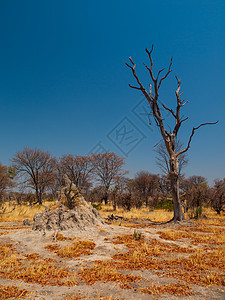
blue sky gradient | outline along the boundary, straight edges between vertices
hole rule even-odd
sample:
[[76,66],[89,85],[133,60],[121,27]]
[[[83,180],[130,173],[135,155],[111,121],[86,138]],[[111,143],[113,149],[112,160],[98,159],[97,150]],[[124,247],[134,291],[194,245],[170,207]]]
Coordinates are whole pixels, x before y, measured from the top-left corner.
[[154,43],[153,57],[155,70],[168,66],[171,56],[173,56],[173,72],[163,85],[160,97],[168,106],[175,107],[176,74],[181,80],[184,95],[189,101],[183,112],[190,117],[181,131],[180,139],[185,143],[193,127],[203,122],[219,121],[218,125],[202,128],[195,134],[189,154],[189,164],[185,170],[186,177],[194,174],[208,177],[210,183],[216,178],[225,177],[225,48],[225,2],[221,0],[209,1],[194,0],[184,1],[171,0],[157,1],[97,1],[60,1],[0,0],[0,135],[1,139],[0,162],[8,164],[14,153],[26,146],[48,150],[58,157],[66,153],[85,155],[100,141],[109,150],[124,155],[106,136],[126,116],[146,137],[126,157],[126,169],[130,170],[130,177],[138,170],[147,170],[153,173],[161,172],[155,164],[155,154],[152,147],[161,139],[155,125],[151,130],[132,113],[132,109],[143,99],[139,92],[129,88],[128,83],[135,84],[132,75],[124,63],[131,55],[137,66],[137,71],[145,84],[149,82],[148,74],[143,66],[143,62],[149,63],[144,49]]

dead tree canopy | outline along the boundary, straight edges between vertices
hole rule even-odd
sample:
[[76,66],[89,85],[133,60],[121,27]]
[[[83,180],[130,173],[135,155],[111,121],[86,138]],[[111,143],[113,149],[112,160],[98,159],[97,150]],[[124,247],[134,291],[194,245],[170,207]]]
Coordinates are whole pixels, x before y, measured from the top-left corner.
[[[175,92],[176,98],[176,108],[175,110],[167,106],[166,104],[159,101],[159,91],[162,84],[172,71],[172,57],[169,66],[165,73],[165,68],[159,70],[156,75],[153,72],[153,58],[152,60],[153,44],[151,50],[146,49],[150,64],[148,67],[145,63],[144,65],[148,72],[151,80],[151,82],[148,89],[145,88],[138,76],[136,72],[136,65],[130,56],[129,59],[131,64],[125,63],[131,70],[138,86],[128,85],[133,89],[140,90],[149,103],[153,117],[155,121],[156,125],[159,129],[167,151],[169,156],[169,175],[171,186],[171,193],[173,198],[174,212],[174,220],[177,221],[184,220],[185,218],[183,213],[179,196],[179,171],[178,164],[180,156],[186,152],[187,152],[191,145],[191,142],[196,130],[203,126],[207,125],[216,124],[218,122],[211,122],[203,123],[193,128],[188,140],[186,148],[176,151],[176,139],[181,126],[188,118],[181,115],[181,109],[189,102],[181,99],[182,92],[180,92],[181,86],[181,82],[176,75],[175,77],[177,82],[177,88]],[[174,121],[173,127],[168,129],[167,122],[163,114],[165,111],[169,112]]]
[[[162,140],[160,143],[158,143],[155,150],[157,155],[156,156],[156,163],[163,173],[167,175],[170,171],[170,157],[167,151],[165,144]],[[178,163],[178,173],[180,176],[183,169],[188,163],[187,153],[184,153],[180,155]],[[183,146],[179,140],[176,140],[175,143],[175,150],[177,151],[181,150],[182,146]]]

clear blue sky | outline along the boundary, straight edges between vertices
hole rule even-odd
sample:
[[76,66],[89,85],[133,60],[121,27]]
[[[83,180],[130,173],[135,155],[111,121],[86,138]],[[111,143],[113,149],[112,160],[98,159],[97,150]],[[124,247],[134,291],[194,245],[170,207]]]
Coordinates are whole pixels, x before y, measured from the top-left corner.
[[173,71],[168,81],[163,84],[161,99],[172,107],[175,103],[174,92],[176,88],[175,73],[182,81],[183,96],[191,102],[185,107],[184,113],[190,116],[180,137],[184,142],[192,128],[202,122],[219,120],[219,125],[201,128],[194,136],[192,146],[189,152],[189,164],[185,171],[186,176],[194,174],[206,176],[211,183],[214,178],[225,178],[225,17],[225,1],[190,0],[186,1],[175,0],[155,1],[150,0],[136,1],[94,1],[22,0],[18,1],[0,0],[0,137],[1,141],[0,154],[0,161],[7,165],[16,151],[22,150],[24,146],[35,147],[51,152],[58,157],[64,153],[87,154],[100,140],[106,149],[125,155],[112,143],[119,126],[131,126],[129,130],[134,130],[139,144],[131,151],[129,147],[135,144],[135,139],[123,152],[128,153],[126,168],[131,171],[131,176],[137,171],[143,169],[155,173],[160,172],[155,163],[153,147],[160,139],[156,128],[149,130],[132,111],[143,98],[138,91],[132,90],[128,87],[128,83],[134,83],[131,73],[124,64],[131,55],[137,65],[137,70],[144,83],[148,83],[148,75],[145,71],[142,62],[148,63],[145,47],[151,48],[151,43],[155,45],[153,56],[156,70],[168,65],[171,55],[174,59]]

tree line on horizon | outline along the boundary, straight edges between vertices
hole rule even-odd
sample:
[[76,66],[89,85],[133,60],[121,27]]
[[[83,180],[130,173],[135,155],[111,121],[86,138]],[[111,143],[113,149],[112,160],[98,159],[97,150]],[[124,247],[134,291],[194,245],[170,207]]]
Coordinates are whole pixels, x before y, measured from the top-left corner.
[[[161,146],[158,152],[159,155],[158,162],[161,169],[165,168],[165,174],[161,175],[157,174],[153,174],[147,171],[140,171],[136,173],[133,179],[127,177],[128,171],[124,170],[125,159],[112,152],[102,153],[98,153],[82,156],[70,154],[64,154],[58,159],[47,151],[25,147],[22,151],[17,151],[11,161],[11,166],[8,167],[0,164],[0,205],[3,206],[6,201],[13,202],[19,204],[27,202],[31,205],[40,204],[47,200],[60,200],[60,192],[64,184],[64,175],[67,175],[71,182],[75,184],[79,190],[85,197],[87,201],[98,207],[103,203],[113,205],[114,211],[119,207],[129,210],[133,207],[137,208],[146,207],[150,209],[161,208],[173,210],[173,203],[171,195],[171,188],[170,179],[166,172],[166,159],[165,152]],[[219,214],[224,211],[225,201],[225,178],[222,180],[215,180],[214,187],[209,187],[205,177],[196,175],[186,178],[180,173],[180,192],[182,204],[184,212],[189,211],[191,217],[197,217],[201,215],[203,206],[211,207]],[[187,162],[186,158],[182,157],[180,170]]]

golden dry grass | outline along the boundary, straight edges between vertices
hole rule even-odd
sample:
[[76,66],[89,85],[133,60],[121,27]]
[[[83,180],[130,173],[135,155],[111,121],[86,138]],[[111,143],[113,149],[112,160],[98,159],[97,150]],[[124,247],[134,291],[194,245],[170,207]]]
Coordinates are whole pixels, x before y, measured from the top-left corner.
[[54,238],[58,241],[73,240],[75,239],[73,238],[66,237],[62,234],[57,232],[55,236],[53,233],[52,238]]
[[33,254],[29,256],[24,257],[18,253],[14,247],[10,244],[0,245],[0,277],[8,278],[13,279],[20,279],[26,282],[32,283],[36,283],[48,285],[65,285],[67,286],[76,285],[75,274],[69,271],[64,267],[59,267],[55,265],[54,261],[47,259],[42,259],[38,256]]
[[32,207],[30,205],[26,204],[20,205],[16,205],[15,209],[11,212],[10,212],[13,206],[9,206],[8,203],[5,204],[6,208],[5,214],[1,214],[0,217],[0,222],[10,222],[12,221],[17,222],[21,222],[25,219],[27,219],[30,221],[32,221],[34,216],[36,213],[41,211],[51,204],[53,202],[46,202],[45,204],[41,205],[36,205]]
[[17,299],[21,299],[25,297],[28,293],[28,291],[24,289],[20,289],[14,286],[8,286],[0,285],[0,298],[1,300],[6,299],[12,298]]
[[164,222],[170,220],[173,216],[173,212],[165,210],[157,210],[151,211],[147,208],[142,207],[144,208],[139,209],[133,208],[129,211],[124,210],[123,208],[119,208],[118,207],[116,211],[113,211],[113,207],[110,205],[103,205],[101,210],[99,211],[101,215],[103,218],[108,217],[109,214],[113,214],[121,216],[124,218],[143,219],[150,219],[153,221],[160,222]]
[[[35,253],[24,255],[18,254],[11,244],[0,245],[0,277],[24,280],[22,281],[50,285],[65,285],[70,286],[75,285],[80,280],[87,284],[93,284],[98,281],[107,282],[112,281],[119,284],[120,288],[132,289],[134,284],[139,293],[158,295],[166,293],[177,296],[187,296],[193,293],[190,285],[209,286],[225,286],[225,214],[220,216],[210,209],[204,209],[203,213],[208,218],[192,221],[194,226],[180,225],[158,226],[158,235],[167,241],[160,241],[156,239],[147,239],[147,230],[146,236],[142,235],[140,240],[135,240],[132,234],[121,235],[111,239],[114,244],[124,244],[124,251],[113,256],[111,261],[96,261],[94,266],[87,265],[81,269],[78,275],[64,267],[60,267],[54,259],[43,259]],[[47,246],[47,249],[64,258],[70,258],[92,254],[95,244],[90,241],[75,241],[58,233],[56,243]],[[110,206],[104,207],[100,212],[103,217],[113,213],[131,219],[149,219],[160,222],[172,219],[172,212],[161,210],[151,212],[145,208],[140,210],[132,209],[129,213],[121,209],[114,212]],[[155,284],[143,286],[142,276],[134,276],[130,271],[146,270],[162,277],[169,277],[177,282],[165,285]],[[27,217],[30,221],[34,214],[45,207],[22,207],[11,213],[19,222]],[[123,221],[124,225],[136,227],[136,224]],[[183,247],[173,244],[178,240],[182,242]],[[1,226],[1,230],[9,230],[11,227]],[[196,245],[196,249],[189,249],[192,244]],[[79,296],[71,296],[71,299],[79,299]]]
[[[208,219],[201,219],[194,221],[192,226],[181,225],[159,231],[160,237],[169,241],[174,241],[181,240],[184,244],[184,248],[173,244],[168,244],[155,240],[147,241],[144,237],[139,241],[135,241],[132,235],[119,236],[113,239],[114,244],[124,244],[128,247],[128,251],[124,253],[118,253],[113,257],[114,261],[114,268],[117,269],[135,270],[146,269],[156,272],[161,272],[166,277],[176,278],[182,280],[184,287],[188,284],[224,286],[225,284],[225,233],[224,229],[225,223],[225,215],[220,216],[208,209],[204,212]],[[189,244],[197,244],[197,249],[190,249]],[[165,293],[161,288],[155,287],[156,292]],[[176,295],[176,291],[171,287],[171,291]],[[187,293],[191,292],[187,288]]]
[[95,243],[90,241],[77,241],[77,242],[70,244],[64,247],[60,247],[58,244],[54,244],[48,245],[44,248],[50,251],[54,252],[59,256],[63,258],[69,258],[78,257],[82,255],[90,255],[92,250],[95,248]]
[[107,281],[112,281],[117,282],[121,284],[125,284],[135,282],[140,280],[142,278],[135,276],[131,275],[123,274],[117,271],[112,263],[113,262],[105,261],[97,261],[93,268],[81,268],[81,270],[79,274],[82,280],[83,281],[87,284],[91,285],[98,281],[109,282]]
[[66,257],[68,258],[77,257],[81,255],[90,255],[92,250],[95,248],[95,244],[94,242],[86,241],[78,241],[80,242],[76,242],[71,245],[69,245],[59,250],[57,253],[60,257]]
[[153,285],[150,287],[145,288],[141,289],[142,293],[144,293],[152,295],[157,295],[165,293],[176,296],[185,296],[192,295],[193,293],[193,291],[191,287],[185,284],[177,283],[173,284],[170,284],[161,286],[157,285]]
[[193,244],[205,244],[220,245],[224,245],[225,243],[225,233],[224,228],[213,227],[209,227],[203,226],[202,224],[196,227],[188,228],[182,227],[183,230],[171,230],[159,231],[160,238],[173,241],[187,239],[191,239]]
[[108,296],[104,297],[104,296],[99,295],[97,296],[98,298],[96,299],[101,300],[118,300],[118,298],[113,298],[112,296]]

